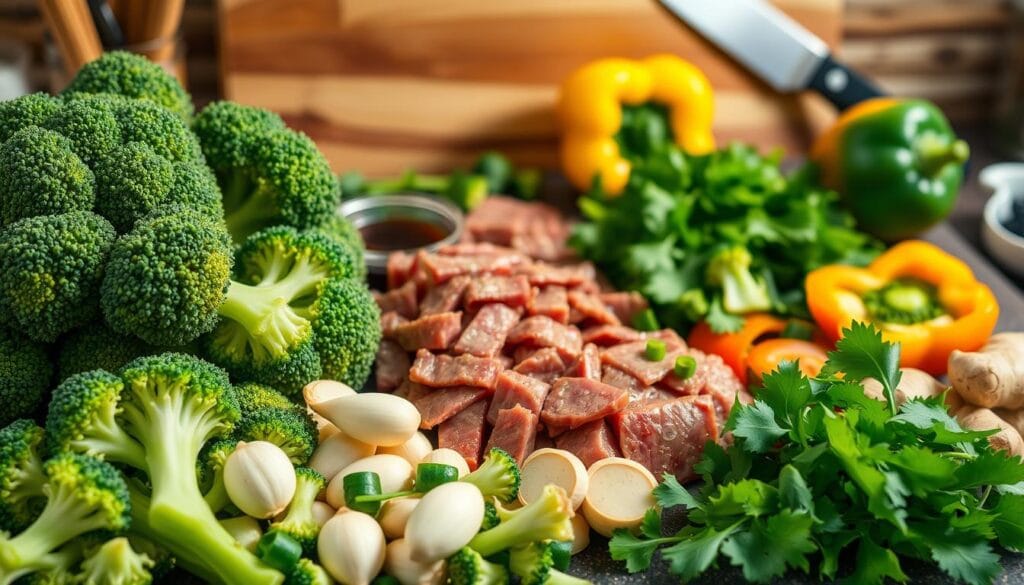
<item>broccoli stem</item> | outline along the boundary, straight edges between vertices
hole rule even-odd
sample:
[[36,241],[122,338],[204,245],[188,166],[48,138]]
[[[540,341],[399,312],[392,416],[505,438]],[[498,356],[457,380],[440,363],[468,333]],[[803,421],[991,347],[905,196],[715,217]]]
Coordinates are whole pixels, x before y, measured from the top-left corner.
[[249,235],[263,228],[275,223],[280,223],[279,210],[276,199],[277,191],[268,183],[260,181],[255,189],[235,208],[226,212],[225,221],[229,231],[236,243],[240,243]]
[[568,541],[573,539],[571,520],[573,512],[563,489],[550,485],[545,488],[542,497],[515,511],[505,512],[499,511],[502,521],[498,526],[479,533],[472,539],[468,546],[486,557],[506,549],[544,540]]

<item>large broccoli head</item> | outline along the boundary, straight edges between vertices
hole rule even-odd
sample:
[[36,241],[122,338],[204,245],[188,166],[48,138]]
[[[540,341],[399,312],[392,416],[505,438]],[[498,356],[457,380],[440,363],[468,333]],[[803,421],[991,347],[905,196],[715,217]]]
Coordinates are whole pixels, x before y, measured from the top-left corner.
[[101,369],[113,372],[118,370],[124,365],[136,358],[151,353],[155,353],[155,349],[139,339],[120,334],[112,330],[103,321],[88,323],[64,336],[60,343],[56,361],[58,368],[58,380],[63,380],[75,374],[92,370]]
[[191,98],[176,79],[161,67],[138,55],[121,51],[107,52],[98,59],[84,65],[78,72],[65,91],[65,94],[86,93],[94,94],[101,93],[122,95],[127,97],[150,101],[165,108],[186,120],[190,118],[193,112]]
[[0,425],[6,425],[19,418],[30,415],[40,408],[45,401],[53,374],[53,369],[44,346],[9,328],[0,325]]

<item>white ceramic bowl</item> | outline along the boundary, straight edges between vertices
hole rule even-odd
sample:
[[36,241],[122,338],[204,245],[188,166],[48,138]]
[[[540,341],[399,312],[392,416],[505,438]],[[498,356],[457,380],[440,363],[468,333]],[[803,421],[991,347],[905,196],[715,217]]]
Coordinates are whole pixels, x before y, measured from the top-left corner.
[[1024,199],[1024,163],[997,163],[989,166],[982,170],[979,177],[980,182],[994,191],[984,209],[982,233],[982,240],[985,247],[995,260],[1005,269],[1020,278],[1024,278],[1024,238],[1010,231],[1005,225],[1012,212],[1012,204],[1014,200]]

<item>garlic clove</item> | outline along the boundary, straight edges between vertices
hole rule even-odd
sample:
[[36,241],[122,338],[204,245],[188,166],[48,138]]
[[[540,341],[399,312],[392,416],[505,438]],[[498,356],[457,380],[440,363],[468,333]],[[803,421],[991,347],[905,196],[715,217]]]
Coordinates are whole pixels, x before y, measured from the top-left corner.
[[417,431],[421,420],[419,412],[412,403],[398,396],[380,393],[364,393],[308,404],[313,410],[330,421],[342,431],[354,438],[373,445],[386,447],[400,445],[412,437]]
[[328,484],[326,491],[326,500],[332,507],[339,508],[345,505],[343,478],[351,473],[367,471],[377,473],[380,479],[382,493],[391,493],[406,490],[412,487],[414,475],[414,469],[406,460],[396,455],[384,454],[378,454],[358,460],[337,473]]
[[295,471],[287,455],[276,445],[263,441],[239,442],[234,452],[229,456],[224,465],[224,480],[226,491],[232,503],[244,513],[257,519],[266,519],[271,518],[286,508],[294,495],[296,487]]
[[323,527],[318,538],[318,553],[321,564],[332,577],[343,585],[368,585],[377,575],[385,563],[386,545],[384,534],[374,518],[361,512],[346,511],[331,518]]
[[422,563],[412,560],[410,555],[411,549],[406,539],[398,539],[388,544],[387,548],[384,568],[385,572],[398,580],[401,585],[439,585],[444,582],[446,565],[444,559],[428,563]]
[[410,547],[410,558],[421,563],[429,563],[447,558],[471,541],[480,529],[484,516],[484,499],[478,488],[472,484],[461,482],[451,482],[437,487],[424,495],[409,517],[404,535]]

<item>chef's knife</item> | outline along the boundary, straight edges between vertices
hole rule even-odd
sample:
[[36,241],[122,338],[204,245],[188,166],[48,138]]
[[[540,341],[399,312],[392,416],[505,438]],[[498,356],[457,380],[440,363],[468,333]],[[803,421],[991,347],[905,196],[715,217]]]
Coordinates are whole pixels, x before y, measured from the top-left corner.
[[764,0],[659,0],[670,12],[778,91],[787,93],[807,89],[816,90],[841,110],[867,99],[883,94],[872,83],[837,61],[831,55],[828,46],[820,39]]

